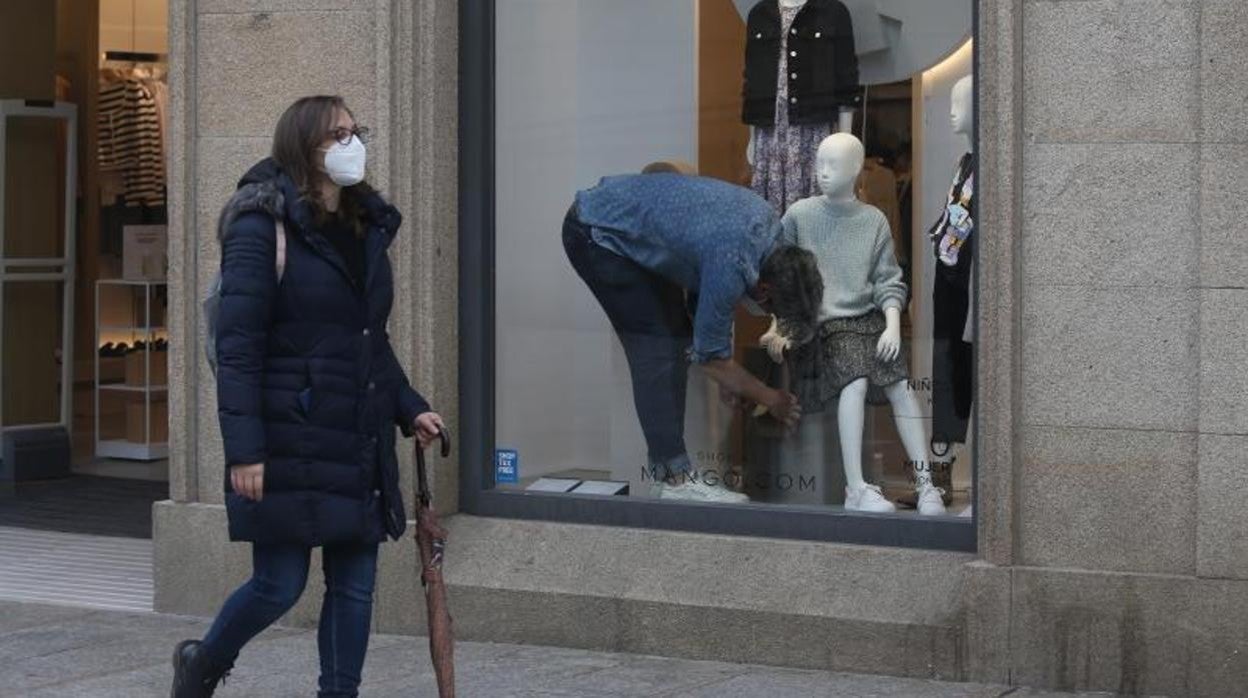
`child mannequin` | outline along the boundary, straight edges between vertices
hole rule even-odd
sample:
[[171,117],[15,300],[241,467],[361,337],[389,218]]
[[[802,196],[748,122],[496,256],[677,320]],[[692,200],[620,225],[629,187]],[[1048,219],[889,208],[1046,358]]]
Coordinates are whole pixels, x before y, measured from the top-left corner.
[[[817,413],[835,401],[846,484],[845,509],[878,513],[895,512],[895,506],[884,497],[879,487],[865,482],[862,471],[862,443],[868,387],[884,392],[893,408],[897,429],[918,480],[918,509],[924,515],[944,514],[943,493],[932,485],[926,459],[928,443],[917,398],[909,387],[899,319],[908,294],[894,253],[889,225],[882,212],[857,200],[853,189],[866,158],[863,144],[850,134],[835,134],[822,141],[816,159],[816,179],[823,194],[796,202],[783,219],[781,242],[812,250],[817,258],[826,285],[819,330],[813,340],[792,350],[794,389],[806,415]],[[761,341],[778,363],[792,344],[774,324]],[[822,441],[823,417],[804,419],[799,431],[799,441]]]

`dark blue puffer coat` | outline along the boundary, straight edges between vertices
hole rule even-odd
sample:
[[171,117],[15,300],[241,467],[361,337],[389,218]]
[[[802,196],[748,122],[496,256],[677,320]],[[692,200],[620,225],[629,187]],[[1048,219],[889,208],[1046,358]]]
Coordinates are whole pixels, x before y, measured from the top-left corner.
[[[216,345],[218,409],[226,460],[225,496],[231,540],[318,545],[342,542],[376,542],[401,535],[406,525],[395,454],[397,426],[410,436],[413,419],[431,408],[411,386],[392,350],[386,328],[393,301],[393,279],[387,251],[402,221],[399,212],[374,193],[366,199],[366,283],[358,293],[345,261],[314,225],[311,207],[299,199],[293,183],[272,160],[264,160],[247,173],[221,215],[222,275]],[[229,480],[229,465],[265,463],[263,499],[256,503],[233,492]],[[279,284],[275,269],[277,217],[286,222],[286,266]]]

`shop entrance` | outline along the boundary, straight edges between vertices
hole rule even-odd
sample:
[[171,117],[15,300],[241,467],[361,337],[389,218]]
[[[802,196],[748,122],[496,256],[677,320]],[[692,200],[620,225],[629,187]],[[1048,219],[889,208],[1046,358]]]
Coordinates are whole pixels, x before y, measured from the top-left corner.
[[[76,582],[100,583],[108,573],[80,564],[62,573],[30,567],[39,556],[20,540],[54,548],[62,545],[46,536],[65,535],[67,547],[92,549],[92,539],[139,542],[121,557],[143,569],[144,546],[150,549],[152,502],[168,497],[166,174],[168,118],[167,55],[168,0],[7,0],[0,8],[0,335],[0,431],[3,435],[0,489],[0,596],[35,583],[49,602],[77,595]],[[150,596],[150,551],[142,580],[114,585],[116,591]]]

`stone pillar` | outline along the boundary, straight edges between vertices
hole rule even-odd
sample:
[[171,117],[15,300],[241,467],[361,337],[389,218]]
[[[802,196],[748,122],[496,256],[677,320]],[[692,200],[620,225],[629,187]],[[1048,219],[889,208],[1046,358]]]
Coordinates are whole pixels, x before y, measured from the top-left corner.
[[1248,591],[1242,496],[1248,439],[1248,382],[1243,371],[1248,323],[1242,202],[1248,194],[1245,52],[1248,11],[1240,0],[1098,0],[1080,3],[1028,0],[1023,3],[1021,281],[1021,408],[1016,440],[1014,559],[1011,596],[1013,680],[1022,684],[1134,694],[1231,695],[1248,675],[1248,662],[1238,658],[1245,638],[1243,605],[1227,601]]
[[[311,94],[341,94],[375,137],[369,148],[370,180],[405,214],[404,226],[390,253],[396,276],[396,306],[389,326],[396,353],[415,384],[455,429],[457,406],[457,14],[454,0],[325,0],[313,4],[284,0],[170,0],[170,73],[171,95],[170,173],[171,501],[158,504],[155,516],[157,608],[162,611],[213,614],[226,593],[249,572],[248,546],[227,544],[223,505],[223,454],[216,413],[215,382],[202,356],[204,332],[199,306],[220,264],[215,228],[218,213],[246,168],[267,155],[278,116],[296,98]],[[394,605],[411,601],[411,539],[385,547],[378,599],[379,618],[395,618]],[[438,507],[450,513],[457,504],[457,468],[454,459],[436,464],[433,476]],[[404,491],[412,493],[412,441],[400,444]],[[316,600],[308,599],[295,612],[295,622],[314,622]]]

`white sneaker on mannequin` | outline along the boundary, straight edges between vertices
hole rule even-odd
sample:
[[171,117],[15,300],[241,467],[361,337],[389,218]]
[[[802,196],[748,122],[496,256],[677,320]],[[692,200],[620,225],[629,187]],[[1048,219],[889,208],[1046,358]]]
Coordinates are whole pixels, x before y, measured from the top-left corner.
[[890,513],[896,511],[896,507],[884,497],[880,487],[868,484],[858,488],[846,487],[846,497],[844,507],[847,511],[858,511],[874,513]]
[[927,484],[922,487],[918,490],[917,509],[919,514],[926,516],[944,515],[947,511],[943,501],[944,491],[943,489]]

